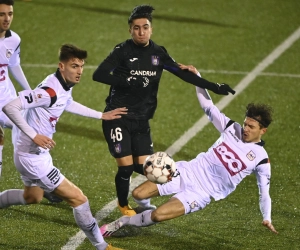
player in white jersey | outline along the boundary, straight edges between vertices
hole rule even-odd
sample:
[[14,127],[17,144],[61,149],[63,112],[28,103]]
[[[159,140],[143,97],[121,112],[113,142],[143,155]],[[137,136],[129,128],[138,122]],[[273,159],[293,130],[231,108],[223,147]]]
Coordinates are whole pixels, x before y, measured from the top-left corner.
[[[119,108],[108,112],[102,113],[84,106],[72,99],[72,90],[73,86],[79,83],[83,70],[84,62],[87,57],[87,52],[69,44],[61,45],[59,53],[59,66],[56,72],[47,77],[33,90],[26,90],[19,92],[19,96],[4,106],[3,111],[11,120],[16,125],[13,129],[14,138],[17,138],[14,142],[14,161],[17,169],[20,173],[24,184],[24,190],[11,189],[0,193],[0,208],[5,208],[14,205],[23,205],[32,204],[40,202],[43,197],[44,190],[48,192],[52,192],[73,207],[73,212],[76,222],[96,249],[104,250],[113,249],[119,249],[113,247],[105,242],[99,230],[96,219],[92,216],[88,200],[81,190],[71,182],[53,165],[52,158],[49,151],[55,146],[55,142],[52,138],[55,132],[56,124],[64,110],[79,115],[97,119],[110,120],[121,118],[121,114],[127,114],[127,108]],[[24,115],[20,112],[25,109]]]
[[[180,161],[176,162],[177,172],[171,181],[162,185],[147,181],[132,191],[132,195],[140,206],[146,207],[142,202],[148,202],[148,198],[156,196],[161,196],[175,194],[170,200],[154,210],[147,210],[132,217],[124,216],[109,224],[103,225],[100,229],[103,236],[109,236],[122,227],[128,225],[132,225],[141,227],[150,225],[204,209],[210,202],[212,198],[216,200],[223,199],[228,196],[245,177],[251,174],[255,174],[259,191],[259,204],[263,219],[262,224],[276,234],[277,232],[271,222],[271,199],[269,193],[271,171],[269,159],[267,153],[263,147],[264,143],[261,139],[262,135],[266,133],[268,127],[272,120],[272,108],[263,104],[248,104],[246,110],[245,118],[243,126],[233,121],[221,112],[213,103],[207,91],[204,89],[196,87],[197,96],[202,108],[212,123],[221,134],[219,138],[208,150],[197,155],[196,158],[190,161]],[[180,65],[183,70],[187,69],[199,75],[200,76],[199,72],[192,66]]]
[[[14,32],[9,29],[13,19],[13,10],[14,0],[0,0],[0,177],[1,175],[3,165],[2,156],[4,141],[4,132],[3,128],[7,128],[12,129],[13,124],[10,120],[2,111],[3,106],[9,102],[17,97],[16,91],[14,86],[9,77],[9,70],[20,85],[23,89],[27,90],[31,89],[20,65],[20,44],[21,40],[19,36]],[[61,202],[62,200],[55,196],[45,191],[43,196],[52,202]]]
[[14,77],[16,81],[20,84],[23,89],[28,89],[29,91],[30,87],[20,65],[20,37],[14,32],[9,29],[13,19],[13,10],[14,0],[0,0],[0,175],[1,177],[2,163],[2,154],[4,142],[4,132],[3,128],[12,128],[12,123],[2,111],[2,107],[10,101],[17,97],[15,88],[13,84],[10,79],[8,71],[10,71]]

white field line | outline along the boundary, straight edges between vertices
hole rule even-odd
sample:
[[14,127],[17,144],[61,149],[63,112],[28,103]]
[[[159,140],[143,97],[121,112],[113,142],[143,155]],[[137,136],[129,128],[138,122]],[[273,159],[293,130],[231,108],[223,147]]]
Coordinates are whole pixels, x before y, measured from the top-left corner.
[[[271,64],[298,39],[300,38],[300,26],[296,31],[274,50],[263,60],[249,73],[243,78],[235,88],[236,94],[223,97],[216,105],[221,111],[223,109],[240,93],[265,69]],[[206,116],[202,116],[199,120],[165,151],[169,153],[169,154],[174,155],[191,139],[199,132],[209,123]],[[68,243],[61,249],[65,250],[73,250],[81,244],[85,238],[84,232],[80,231],[74,236],[70,239]],[[103,208],[97,212],[95,216],[98,222],[102,220],[108,216],[116,207],[117,198],[109,203]],[[145,180],[145,176],[139,176],[134,178],[130,186],[130,191]]]
[[[205,69],[197,69],[202,73],[206,73],[230,75],[245,75],[249,74],[249,72],[237,71],[219,70]],[[300,74],[294,74],[270,72],[262,72],[257,75],[264,76],[284,77],[296,78],[300,78]],[[58,65],[56,64],[23,64],[20,66],[24,67],[33,68],[51,68],[56,69]],[[90,65],[85,65],[84,68],[87,69],[94,69],[94,70],[99,66]]]

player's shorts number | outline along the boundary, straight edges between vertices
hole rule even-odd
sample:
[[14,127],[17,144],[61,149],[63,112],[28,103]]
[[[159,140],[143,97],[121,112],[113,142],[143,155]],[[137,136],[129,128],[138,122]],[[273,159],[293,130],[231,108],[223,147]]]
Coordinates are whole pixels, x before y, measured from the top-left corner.
[[114,129],[111,129],[111,138],[113,141],[114,143],[117,139],[117,141],[121,141],[123,139],[122,132],[121,128],[118,127]]

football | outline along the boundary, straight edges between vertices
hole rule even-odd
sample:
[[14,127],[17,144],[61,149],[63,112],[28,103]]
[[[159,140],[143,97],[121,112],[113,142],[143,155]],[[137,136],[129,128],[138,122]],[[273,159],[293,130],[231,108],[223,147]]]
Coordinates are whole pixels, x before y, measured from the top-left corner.
[[143,165],[144,169],[145,177],[146,175],[147,179],[155,183],[162,184],[166,183],[169,181],[171,181],[174,174],[176,170],[176,165],[172,157],[167,154],[168,153],[162,152],[157,152],[147,157]]

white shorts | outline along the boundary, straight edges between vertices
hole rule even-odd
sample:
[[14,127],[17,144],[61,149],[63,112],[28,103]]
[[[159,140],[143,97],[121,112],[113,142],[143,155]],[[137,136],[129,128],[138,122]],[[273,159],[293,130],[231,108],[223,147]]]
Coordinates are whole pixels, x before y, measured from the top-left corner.
[[63,180],[66,179],[64,175],[60,173],[60,170],[56,168],[53,164],[51,155],[47,152],[43,154],[38,155],[30,154],[19,154],[15,152],[14,157],[15,166],[20,173],[22,179],[25,186],[29,187],[34,186],[38,186],[47,192],[51,192],[60,185]]
[[177,170],[180,175],[172,180],[173,181],[161,185],[157,184],[158,190],[160,195],[167,195],[177,193],[172,197],[174,197],[181,201],[185,208],[185,214],[197,211],[203,209],[210,203],[211,199],[209,195],[197,184],[196,178],[193,173],[187,170],[184,166],[188,166],[186,161],[176,162]]

